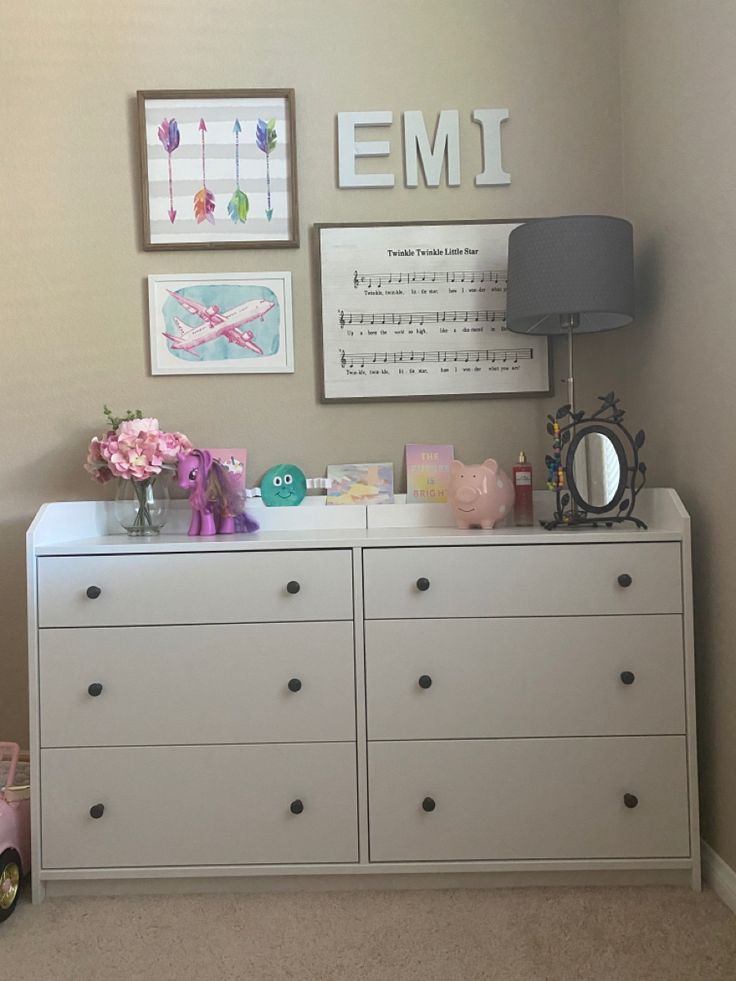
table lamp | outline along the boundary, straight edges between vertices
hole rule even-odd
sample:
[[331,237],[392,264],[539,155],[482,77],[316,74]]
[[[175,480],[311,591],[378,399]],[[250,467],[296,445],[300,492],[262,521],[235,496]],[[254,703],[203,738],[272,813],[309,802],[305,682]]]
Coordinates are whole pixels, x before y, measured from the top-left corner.
[[611,330],[629,324],[634,316],[633,227],[625,219],[596,215],[575,215],[533,220],[519,225],[510,233],[508,247],[507,328],[518,333],[550,335],[566,333],[568,338],[568,391],[570,407],[574,410],[573,334]]
[[[643,528],[645,524],[632,514],[637,495],[646,479],[646,468],[638,456],[645,437],[641,430],[633,436],[622,422],[624,411],[614,393],[598,397],[602,405],[587,418],[584,411],[576,411],[573,360],[573,334],[611,330],[631,323],[634,315],[633,226],[624,219],[597,215],[577,215],[527,221],[509,233],[508,252],[507,328],[513,332],[545,335],[568,334],[568,403],[548,418],[548,430],[553,436],[553,454],[546,459],[549,471],[547,487],[555,490],[557,506],[552,520],[544,523],[549,530],[558,526],[612,524],[630,521]],[[562,448],[566,448],[566,459],[562,459]]]

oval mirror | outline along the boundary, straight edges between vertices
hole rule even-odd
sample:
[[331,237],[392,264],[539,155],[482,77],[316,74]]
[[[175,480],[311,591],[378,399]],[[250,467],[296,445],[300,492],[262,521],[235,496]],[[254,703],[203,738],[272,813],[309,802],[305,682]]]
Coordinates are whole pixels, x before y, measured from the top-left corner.
[[566,472],[568,487],[573,498],[579,506],[590,512],[602,513],[615,508],[623,495],[626,484],[627,466],[625,450],[617,434],[602,427],[590,426],[580,430],[571,441],[566,463]]

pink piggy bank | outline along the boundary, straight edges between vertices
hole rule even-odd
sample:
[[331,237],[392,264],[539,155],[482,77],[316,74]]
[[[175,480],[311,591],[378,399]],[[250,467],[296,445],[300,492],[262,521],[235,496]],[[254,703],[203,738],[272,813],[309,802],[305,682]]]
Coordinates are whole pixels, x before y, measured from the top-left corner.
[[448,498],[453,509],[458,529],[464,529],[475,527],[490,529],[511,512],[514,500],[514,489],[511,481],[494,459],[486,459],[482,464],[472,465],[465,465],[455,459],[452,464]]

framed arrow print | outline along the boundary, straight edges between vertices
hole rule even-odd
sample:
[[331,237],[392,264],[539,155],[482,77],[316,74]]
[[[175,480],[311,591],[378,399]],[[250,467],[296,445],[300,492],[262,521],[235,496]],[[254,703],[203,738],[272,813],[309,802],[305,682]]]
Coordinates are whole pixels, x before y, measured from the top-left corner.
[[268,90],[174,91],[141,91],[137,92],[141,167],[143,246],[145,250],[289,247],[298,247],[298,226],[294,94],[292,89]]

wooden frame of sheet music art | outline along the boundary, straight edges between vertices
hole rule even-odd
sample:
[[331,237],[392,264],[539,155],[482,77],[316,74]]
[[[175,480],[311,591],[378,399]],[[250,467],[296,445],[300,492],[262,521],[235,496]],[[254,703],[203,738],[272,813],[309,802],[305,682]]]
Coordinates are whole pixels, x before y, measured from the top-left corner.
[[509,332],[506,327],[506,282],[509,233],[526,219],[502,220],[343,224],[319,224],[315,226],[319,256],[322,336],[323,401],[350,401],[400,399],[475,398],[549,394],[550,389],[549,350],[546,337],[530,337]]

